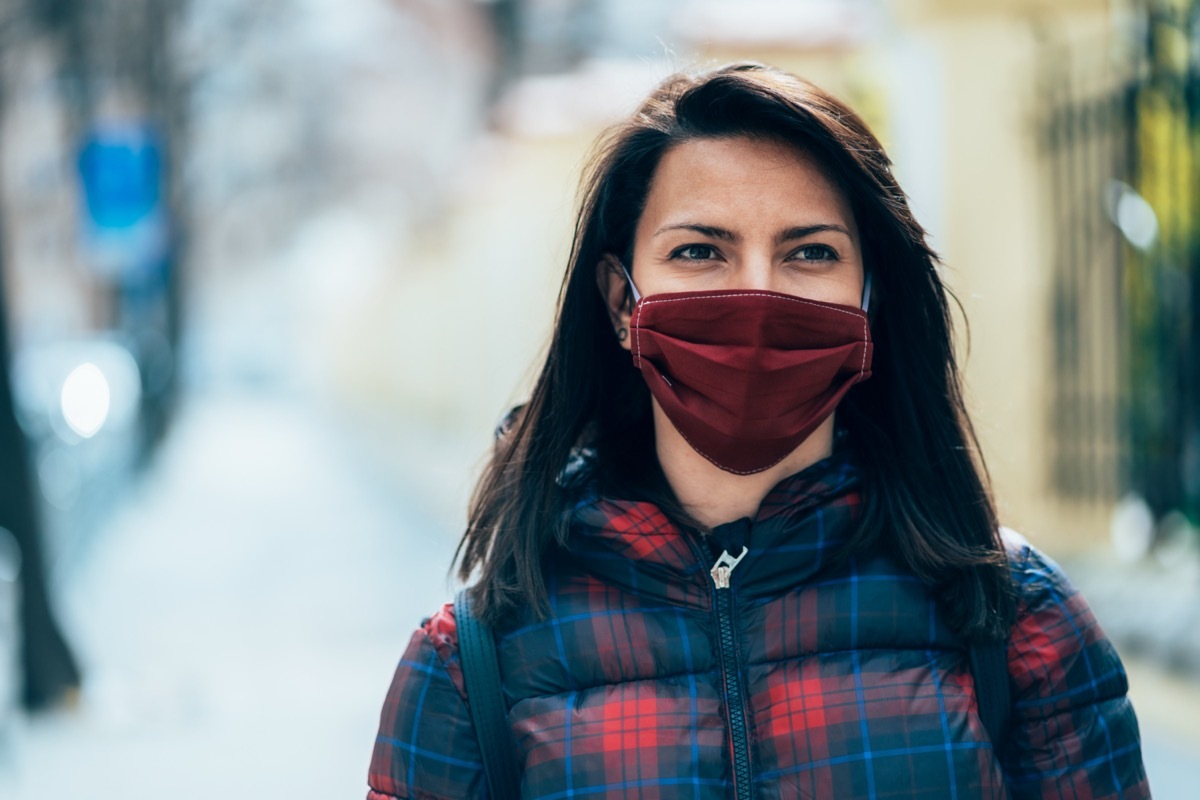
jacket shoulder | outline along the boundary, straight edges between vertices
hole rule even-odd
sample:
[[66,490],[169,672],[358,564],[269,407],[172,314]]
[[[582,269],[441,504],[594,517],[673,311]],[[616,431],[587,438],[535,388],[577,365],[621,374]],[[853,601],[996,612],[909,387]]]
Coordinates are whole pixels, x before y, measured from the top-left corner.
[[1117,655],[1085,600],[1060,566],[1018,533],[1009,529],[1002,529],[1002,536],[1010,561],[1010,569],[1017,595],[1017,612],[1009,643],[1009,664],[1019,707],[1031,709],[1040,695],[1050,702],[1058,693],[1046,694],[1053,686],[1061,690],[1067,684],[1079,683],[1077,696],[1124,695],[1127,687],[1124,671]]
[[1017,613],[1009,641],[1007,660],[1013,692],[1013,729],[1002,756],[1011,792],[1015,798],[1084,796],[1141,798],[1149,796],[1140,749],[1140,737],[1134,711],[1127,697],[1128,681],[1120,658],[1083,597],[1059,565],[1015,531],[1001,529],[1017,594]]
[[410,798],[417,800],[448,800],[481,797],[485,780],[480,747],[467,704],[458,655],[456,626],[452,607],[448,604],[422,622],[397,665],[383,705],[368,776],[369,799]]
[[1021,534],[1009,528],[1001,528],[1001,537],[1009,559],[1010,571],[1016,591],[1018,607],[1014,634],[1033,623],[1038,614],[1056,614],[1084,623],[1100,632],[1088,606],[1061,566],[1031,543]]

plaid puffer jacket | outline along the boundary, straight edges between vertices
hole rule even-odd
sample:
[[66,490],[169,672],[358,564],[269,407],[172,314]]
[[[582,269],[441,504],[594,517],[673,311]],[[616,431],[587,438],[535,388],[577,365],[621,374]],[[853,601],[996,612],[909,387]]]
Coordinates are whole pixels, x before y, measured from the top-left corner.
[[[974,685],[963,646],[941,621],[937,605],[923,584],[885,557],[864,555],[828,569],[824,561],[852,525],[860,498],[853,466],[836,455],[780,483],[767,497],[754,520],[740,523],[749,552],[730,574],[728,588],[717,588],[710,573],[714,560],[706,543],[678,528],[653,505],[591,497],[575,509],[572,544],[549,564],[552,617],[497,632],[504,693],[523,768],[522,798],[838,798],[1057,798],[1079,800],[1150,797],[1123,666],[1083,600],[1055,564],[1014,534],[1005,534],[1021,599],[1007,654],[1014,700],[1009,740],[999,747],[990,742],[978,716]],[[448,604],[421,625],[400,662],[384,705],[369,774],[369,800],[455,800],[488,796],[457,655],[454,613]]]

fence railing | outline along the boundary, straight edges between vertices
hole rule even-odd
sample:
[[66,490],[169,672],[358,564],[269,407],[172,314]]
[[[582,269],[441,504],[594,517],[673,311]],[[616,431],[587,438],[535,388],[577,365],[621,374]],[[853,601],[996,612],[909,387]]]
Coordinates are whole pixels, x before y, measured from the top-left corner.
[[1144,4],[1136,30],[1124,32],[1123,47],[1065,48],[1048,42],[1044,47],[1040,66],[1041,136],[1053,248],[1053,398],[1050,423],[1053,481],[1061,495],[1086,500],[1109,500],[1132,490],[1141,496],[1158,518],[1175,510],[1200,523],[1200,1]]

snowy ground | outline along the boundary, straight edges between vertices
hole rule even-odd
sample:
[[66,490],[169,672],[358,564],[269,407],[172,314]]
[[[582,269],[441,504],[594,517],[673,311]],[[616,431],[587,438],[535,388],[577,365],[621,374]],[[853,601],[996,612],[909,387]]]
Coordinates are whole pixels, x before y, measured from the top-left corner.
[[65,795],[83,798],[362,797],[378,712],[394,666],[413,628],[451,593],[445,576],[455,542],[449,525],[437,522],[437,497],[406,497],[363,459],[363,453],[324,415],[284,399],[250,395],[197,399],[186,412],[151,472],[107,527],[87,562],[69,581],[61,611],[89,676],[80,709],[18,727],[7,764],[0,766],[0,797],[36,800]]

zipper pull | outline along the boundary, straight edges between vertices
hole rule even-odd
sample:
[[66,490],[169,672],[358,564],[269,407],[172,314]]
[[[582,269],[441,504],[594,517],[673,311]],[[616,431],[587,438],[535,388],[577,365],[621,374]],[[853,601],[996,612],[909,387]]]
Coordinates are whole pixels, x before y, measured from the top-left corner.
[[730,584],[730,577],[733,570],[748,553],[748,548],[744,546],[736,558],[730,555],[728,551],[723,551],[710,571],[710,575],[712,576],[716,589],[728,589]]

